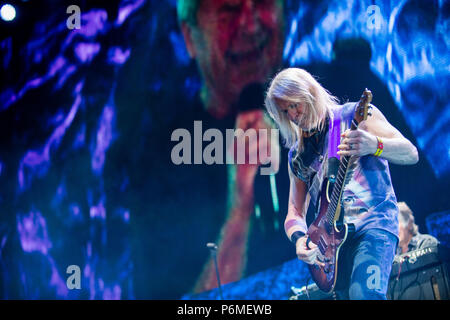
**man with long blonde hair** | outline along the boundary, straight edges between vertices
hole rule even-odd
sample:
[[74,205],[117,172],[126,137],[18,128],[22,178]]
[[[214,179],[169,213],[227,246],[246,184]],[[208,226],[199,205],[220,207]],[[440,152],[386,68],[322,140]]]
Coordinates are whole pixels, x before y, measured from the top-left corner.
[[319,84],[313,76],[303,69],[289,68],[278,73],[272,81],[267,91],[265,103],[268,113],[277,124],[284,139],[285,146],[289,149],[289,164],[290,190],[288,212],[285,221],[285,230],[287,237],[295,244],[297,257],[308,264],[324,265],[319,259],[317,246],[312,242],[307,245],[306,207],[316,202],[321,188],[317,188],[327,173],[327,161],[330,126],[338,119],[342,133],[337,155],[358,157],[350,169],[354,173],[343,190],[342,201],[344,212],[344,221],[355,225],[355,232],[340,249],[337,288],[345,298],[356,299],[385,299],[391,267],[398,241],[398,207],[390,176],[388,162],[397,164],[410,165],[418,162],[418,153],[416,147],[388,122],[379,109],[372,105],[372,116],[361,122],[357,130],[347,130],[353,118],[356,103],[338,104],[338,100]]

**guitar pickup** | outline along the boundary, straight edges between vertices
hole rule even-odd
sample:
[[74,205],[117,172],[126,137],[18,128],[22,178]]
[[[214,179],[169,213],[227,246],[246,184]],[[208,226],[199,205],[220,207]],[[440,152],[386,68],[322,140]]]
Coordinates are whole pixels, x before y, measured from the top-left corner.
[[318,244],[319,251],[320,251],[322,255],[324,255],[326,251],[328,245],[327,244],[325,240],[324,240],[322,236],[321,236],[319,241]]

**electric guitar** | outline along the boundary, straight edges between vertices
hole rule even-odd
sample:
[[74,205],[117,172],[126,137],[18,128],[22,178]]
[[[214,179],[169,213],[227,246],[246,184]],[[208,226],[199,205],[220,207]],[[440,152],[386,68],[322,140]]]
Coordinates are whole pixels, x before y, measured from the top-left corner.
[[[342,194],[346,183],[351,179],[351,170],[348,170],[348,165],[351,160],[351,156],[345,156],[340,159],[339,166],[331,195],[330,197],[329,193],[331,184],[329,180],[325,178],[322,185],[322,191],[320,197],[320,205],[319,212],[316,219],[312,222],[307,231],[308,239],[318,246],[318,260],[324,263],[323,267],[316,264],[308,265],[311,275],[313,279],[321,290],[328,293],[333,291],[336,285],[339,251],[350,233],[354,232],[354,225],[345,223],[343,218],[344,214],[341,203]],[[369,90],[365,89],[356,109],[354,115],[351,126],[351,130],[356,130],[360,122],[368,118],[372,94]]]

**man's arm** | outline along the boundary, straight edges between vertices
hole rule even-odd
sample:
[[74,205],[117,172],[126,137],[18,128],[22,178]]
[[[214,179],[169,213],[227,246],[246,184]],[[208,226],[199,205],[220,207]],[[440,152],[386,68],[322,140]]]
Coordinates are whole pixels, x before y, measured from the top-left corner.
[[[341,150],[337,153],[342,156],[351,155],[363,156],[366,155],[374,155],[377,150],[378,141],[376,136],[380,137],[383,144],[383,151],[380,157],[385,159],[394,164],[407,165],[411,165],[417,163],[419,159],[417,148],[394,127],[388,121],[378,108],[373,105],[372,114],[366,121],[361,122],[357,130],[352,131],[348,130],[342,135],[343,139],[342,143],[337,147]],[[350,150],[350,144],[352,147]]]
[[288,163],[288,167],[290,182],[290,186],[288,208],[288,213],[287,213],[284,225],[286,235],[291,241],[292,234],[298,230],[306,235],[307,229],[305,216],[304,209],[306,197],[306,183],[293,175]]
[[[219,267],[221,280],[222,284],[236,281],[240,279],[244,272],[246,264],[246,255],[250,226],[250,219],[254,209],[254,184],[260,163],[267,159],[259,159],[257,164],[243,163],[245,164],[231,164],[227,166],[228,178],[227,214],[225,222],[221,229],[217,242],[219,249],[217,255],[217,259]],[[268,130],[272,128],[265,118],[263,110],[257,110],[240,113],[236,120],[236,129],[241,129],[245,131],[249,129],[264,129]],[[211,289],[217,287],[217,281],[213,259],[209,259],[200,276],[195,287],[194,291],[199,292]],[[260,155],[259,149],[264,148],[270,153],[272,151],[271,144],[271,140],[261,136],[257,140],[252,143],[248,142],[248,148],[245,147],[246,159],[251,158],[249,154]],[[238,139],[245,139],[245,137],[241,136],[235,138],[235,143],[231,144],[230,149],[239,146]],[[278,162],[274,166],[278,171]],[[236,157],[237,153],[236,151],[232,154]]]
[[314,264],[323,265],[323,263],[317,260],[317,254],[318,250],[316,245],[311,241],[307,247],[307,235],[304,235],[299,237],[295,236],[296,232],[301,232],[302,234],[306,234],[307,230],[306,220],[305,203],[307,191],[306,183],[295,176],[292,172],[288,163],[288,168],[290,180],[290,188],[288,210],[284,225],[285,231],[288,238],[295,241],[296,253],[299,259],[309,264]]

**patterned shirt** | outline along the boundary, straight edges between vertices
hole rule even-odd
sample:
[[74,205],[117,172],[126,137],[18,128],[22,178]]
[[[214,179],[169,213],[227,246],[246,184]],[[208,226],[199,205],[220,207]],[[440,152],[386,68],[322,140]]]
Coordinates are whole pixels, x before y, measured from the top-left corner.
[[[371,155],[367,155],[350,162],[348,169],[352,174],[351,178],[345,186],[342,196],[341,203],[344,213],[344,222],[354,224],[357,233],[368,229],[377,228],[385,230],[398,237],[398,210],[396,197],[393,188],[387,160]],[[317,193],[321,190],[320,185],[327,172],[328,138],[329,131],[327,126],[323,133],[319,133],[320,137],[304,141],[304,149],[302,153],[297,152],[297,143],[289,152],[289,165],[294,175],[305,182],[312,199],[317,199]],[[335,116],[340,114],[340,132],[344,131],[351,126],[356,103],[347,103],[333,110]]]

